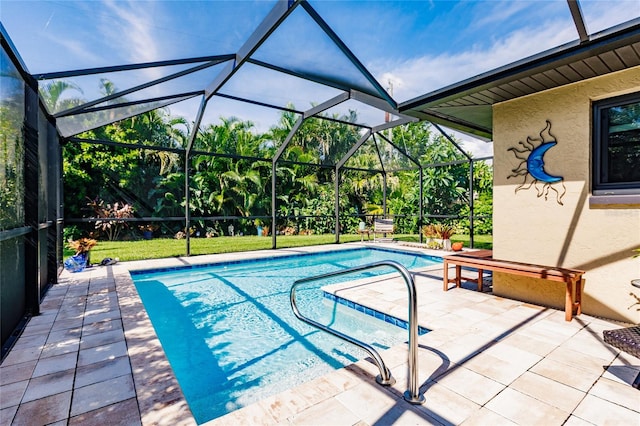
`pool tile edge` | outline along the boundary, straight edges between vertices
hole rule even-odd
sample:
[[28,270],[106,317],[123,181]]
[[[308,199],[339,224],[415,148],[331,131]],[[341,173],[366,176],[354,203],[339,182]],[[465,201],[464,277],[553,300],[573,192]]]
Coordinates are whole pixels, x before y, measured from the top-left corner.
[[[381,312],[377,310],[342,297],[323,289],[323,297],[327,299],[369,316],[373,317],[406,330],[408,330],[409,326],[408,322],[394,316]],[[423,335],[432,330],[425,327],[418,325],[418,335]]]

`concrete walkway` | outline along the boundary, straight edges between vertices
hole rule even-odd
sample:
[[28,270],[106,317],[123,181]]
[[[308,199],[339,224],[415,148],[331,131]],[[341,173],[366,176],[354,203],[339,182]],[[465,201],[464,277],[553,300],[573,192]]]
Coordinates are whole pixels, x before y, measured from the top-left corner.
[[[564,312],[502,298],[464,288],[442,292],[442,267],[416,271],[420,325],[433,330],[419,338],[419,382],[426,401],[424,405],[410,405],[401,398],[407,387],[407,345],[400,345],[381,353],[398,382],[388,389],[375,384],[376,367],[366,359],[207,423],[211,425],[268,424],[305,425],[386,425],[390,424],[481,425],[513,424],[524,425],[640,425],[640,393],[629,385],[640,371],[640,361],[603,343],[601,331],[625,325],[582,315],[569,322],[564,321]],[[42,314],[32,319],[0,367],[0,425],[187,425],[195,423],[129,275],[129,270],[214,262],[262,256],[280,256],[295,252],[347,248],[352,244],[347,245],[131,262],[105,267],[94,267],[77,274],[64,273],[48,292],[41,306]],[[332,288],[337,295],[404,319],[408,313],[405,283],[395,278],[373,283],[353,282]]]

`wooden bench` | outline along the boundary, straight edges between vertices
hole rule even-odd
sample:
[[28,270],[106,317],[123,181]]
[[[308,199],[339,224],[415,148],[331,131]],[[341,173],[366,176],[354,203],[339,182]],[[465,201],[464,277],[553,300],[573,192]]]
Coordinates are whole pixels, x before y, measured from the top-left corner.
[[[478,286],[478,291],[482,291],[482,282],[483,272],[486,270],[562,282],[566,283],[565,302],[565,321],[571,321],[573,315],[581,315],[581,301],[584,271],[579,270],[531,264],[494,259],[491,250],[477,250],[443,257],[444,265],[443,291],[447,291],[450,282],[455,282],[456,287],[460,287],[462,279],[461,272],[462,267],[476,268],[478,272],[477,278],[464,278],[468,281],[476,282]],[[455,278],[449,278],[448,268],[455,264]]]
[[374,241],[376,241],[376,234],[383,234],[384,237],[387,234],[393,234],[394,228],[393,219],[374,219],[374,228],[373,232],[374,236]]

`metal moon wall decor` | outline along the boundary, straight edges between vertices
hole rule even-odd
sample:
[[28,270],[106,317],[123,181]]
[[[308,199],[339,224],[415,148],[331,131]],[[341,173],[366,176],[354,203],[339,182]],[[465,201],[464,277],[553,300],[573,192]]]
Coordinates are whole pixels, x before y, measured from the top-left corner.
[[518,142],[521,148],[515,147],[508,148],[520,162],[516,167],[511,170],[513,172],[506,179],[521,177],[525,180],[515,188],[515,193],[523,189],[529,189],[533,186],[536,189],[538,198],[543,196],[547,201],[550,190],[556,192],[556,200],[558,204],[563,205],[562,199],[566,192],[566,188],[563,182],[563,177],[551,175],[545,171],[544,157],[548,150],[557,144],[555,136],[551,134],[551,122],[546,119],[546,126],[539,134],[539,138],[527,136],[526,142]]

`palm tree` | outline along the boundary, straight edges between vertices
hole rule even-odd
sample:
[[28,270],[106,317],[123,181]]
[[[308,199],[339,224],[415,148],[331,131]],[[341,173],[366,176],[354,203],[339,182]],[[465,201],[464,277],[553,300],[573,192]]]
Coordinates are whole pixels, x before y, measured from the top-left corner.
[[[254,215],[262,207],[266,179],[263,178],[265,165],[259,162],[254,163],[242,158],[231,159],[227,157],[212,155],[198,155],[193,158],[193,176],[191,184],[195,199],[196,193],[205,200],[209,199],[209,205],[200,207],[201,212],[206,215],[205,210],[214,209],[217,214],[230,214],[235,211],[244,217]],[[254,123],[232,118],[221,118],[221,125],[210,125],[200,131],[196,143],[196,149],[216,153],[232,154],[242,156],[263,157],[262,152],[265,148],[265,136],[255,135],[251,132]]]
[[233,192],[240,201],[235,203],[235,207],[241,216],[247,217],[252,215],[252,210],[257,200],[263,195],[262,190],[262,179],[260,174],[256,169],[251,169],[244,171],[240,171],[240,163],[236,161],[234,170],[230,170],[223,173],[223,178],[229,190]]
[[[182,117],[172,118],[165,109],[157,109],[145,113],[140,116],[131,119],[138,136],[138,143],[145,145],[170,148],[182,148],[188,139],[190,129],[187,120]],[[149,149],[144,151],[145,159],[151,162],[158,162],[160,166],[159,174],[164,175],[178,170],[181,157],[177,152]]]
[[64,98],[63,94],[70,90],[74,90],[83,95],[83,91],[79,86],[71,82],[63,80],[52,80],[40,89],[40,94],[47,108],[51,114],[54,114],[64,110],[72,108],[81,104],[83,100],[79,98]]

